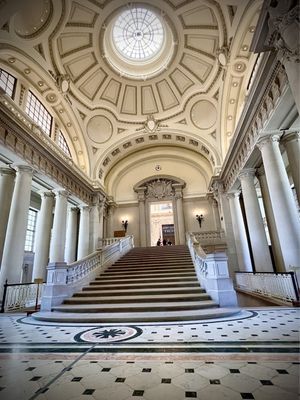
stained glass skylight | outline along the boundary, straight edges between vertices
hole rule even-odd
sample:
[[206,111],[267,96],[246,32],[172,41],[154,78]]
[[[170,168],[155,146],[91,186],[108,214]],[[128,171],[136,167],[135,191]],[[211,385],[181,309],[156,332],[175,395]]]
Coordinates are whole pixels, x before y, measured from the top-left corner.
[[164,39],[164,30],[161,22],[158,16],[149,9],[141,7],[133,7],[122,12],[116,20],[114,25],[112,34],[115,47],[120,54],[127,59],[134,61],[142,61],[150,59],[156,55],[162,47]]

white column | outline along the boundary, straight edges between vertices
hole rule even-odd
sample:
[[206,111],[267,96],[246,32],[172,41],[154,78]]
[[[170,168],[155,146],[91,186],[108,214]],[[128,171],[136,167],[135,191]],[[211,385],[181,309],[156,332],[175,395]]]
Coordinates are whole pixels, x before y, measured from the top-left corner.
[[146,240],[146,227],[145,208],[145,193],[146,187],[141,187],[137,189],[138,200],[139,202],[139,225],[140,241],[140,245],[141,247],[145,247],[147,245]]
[[255,173],[255,169],[249,168],[240,172],[239,177],[241,184],[246,216],[252,251],[254,260],[255,270],[258,272],[273,272],[273,267],[268,244],[261,214],[257,195],[254,183]]
[[52,219],[52,215],[54,200],[54,193],[47,191],[41,191],[39,193],[41,197],[41,206],[40,210],[38,214],[37,221],[35,237],[34,252],[35,252],[32,276],[32,281],[37,278],[41,278],[45,281],[47,273],[46,268],[48,264],[49,256],[50,239],[51,235]]
[[282,138],[281,142],[284,146],[286,150],[289,163],[289,167],[295,188],[299,205],[300,203],[300,132],[291,132],[289,133],[285,133]]
[[113,231],[113,214],[114,206],[112,205],[108,205],[107,212],[107,237],[112,238],[114,234]]
[[231,216],[232,220],[232,224],[235,240],[236,249],[239,269],[241,271],[248,271],[252,272],[252,265],[249,250],[245,228],[244,222],[240,205],[239,200],[240,193],[238,192],[227,194],[229,202]]
[[54,190],[55,198],[55,202],[54,217],[50,247],[50,264],[57,263],[64,263],[64,253],[66,238],[66,230],[67,208],[67,202],[68,192],[65,190]]
[[214,220],[215,228],[218,231],[222,230],[221,229],[221,224],[219,210],[218,204],[217,200],[213,199],[212,200],[212,208]]
[[83,258],[89,254],[89,220],[91,207],[87,206],[84,206],[80,207],[80,220],[79,225],[78,246],[78,257],[77,255],[78,260],[82,259]]
[[275,265],[277,272],[283,272],[285,271],[283,259],[280,247],[280,244],[277,232],[270,196],[267,185],[267,183],[264,169],[260,167],[257,174],[259,181],[265,211],[268,228],[271,242]]
[[286,271],[291,267],[299,265],[300,251],[300,232],[299,219],[294,199],[279,147],[279,135],[260,138],[258,145],[261,152],[270,196],[278,235],[282,254]]
[[0,300],[3,289],[3,285],[7,279],[9,283],[20,283],[24,253],[25,241],[28,218],[28,212],[30,204],[31,184],[32,183],[33,169],[26,165],[15,165],[13,166],[16,171],[16,177],[12,200],[7,227],[6,235],[2,259],[2,264],[0,272]]
[[65,261],[69,264],[75,261],[76,259],[77,242],[78,222],[78,208],[76,207],[69,207],[67,221],[66,237],[65,256]]
[[0,265],[1,265],[4,243],[6,234],[7,226],[11,204],[13,192],[15,175],[15,170],[5,167],[0,167]]
[[184,244],[186,243],[185,232],[185,226],[183,209],[182,196],[182,185],[180,184],[173,184],[172,186],[174,187],[175,191],[176,206],[177,216],[177,221],[179,237],[179,244]]
[[97,196],[96,200],[91,209],[90,214],[90,245],[91,251],[96,251],[99,246],[99,240],[103,238],[103,227],[104,211],[104,207],[105,201],[104,197]]

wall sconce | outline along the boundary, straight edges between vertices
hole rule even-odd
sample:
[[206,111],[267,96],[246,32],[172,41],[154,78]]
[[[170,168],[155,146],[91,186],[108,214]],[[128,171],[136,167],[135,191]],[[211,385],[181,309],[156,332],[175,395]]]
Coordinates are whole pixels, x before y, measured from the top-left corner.
[[127,232],[128,222],[128,220],[122,220],[122,225],[124,229],[125,232]]
[[204,220],[204,216],[202,214],[198,215],[197,213],[196,218],[199,224],[200,229],[201,227],[202,221]]

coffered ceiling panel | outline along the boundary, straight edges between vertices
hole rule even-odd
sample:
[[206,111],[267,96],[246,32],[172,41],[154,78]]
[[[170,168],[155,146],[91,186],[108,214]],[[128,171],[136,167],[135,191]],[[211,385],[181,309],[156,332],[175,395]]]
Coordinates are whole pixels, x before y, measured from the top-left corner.
[[158,109],[155,96],[153,90],[152,86],[143,86],[142,89],[142,113],[145,114],[154,114],[158,112]]
[[113,79],[111,79],[103,93],[101,97],[104,100],[106,100],[110,102],[116,106],[119,99],[119,94],[121,86],[121,83]]
[[197,7],[193,7],[187,11],[184,12],[181,17],[183,21],[185,27],[190,27],[209,26],[215,27],[217,26],[217,22],[211,9],[203,5]]
[[93,10],[83,5],[88,3],[86,2],[74,2],[76,1],[72,2],[72,7],[70,12],[70,16],[68,21],[68,25],[77,24],[75,25],[79,24],[87,26],[93,26],[94,23],[97,16],[97,15]]
[[204,82],[208,76],[212,68],[212,65],[208,63],[193,55],[188,54],[184,54],[184,55],[181,61],[181,65],[184,67],[198,79],[201,83],[205,83]]
[[89,77],[79,86],[79,90],[86,96],[91,100],[93,100],[100,89],[101,86],[107,77],[107,75],[102,69],[97,66],[98,67],[94,70],[96,71],[91,71],[91,73]]
[[66,33],[60,36],[59,40],[58,41],[58,48],[60,53],[62,57],[64,57],[77,51],[90,47],[92,44],[92,35],[89,33],[81,32],[83,33],[77,33],[71,32],[73,33]]
[[176,68],[172,74],[170,76],[177,89],[180,93],[181,95],[190,87],[194,84],[194,81],[189,78],[185,73],[178,68]]
[[123,97],[122,107],[121,108],[121,112],[127,114],[131,114],[135,115],[137,112],[137,90],[136,86],[126,85],[125,90]]
[[76,82],[81,76],[86,75],[89,70],[98,63],[95,56],[93,52],[89,54],[85,54],[78,57],[74,58],[70,61],[64,64],[66,70],[70,75],[72,79]]
[[179,103],[174,92],[167,81],[165,80],[157,83],[158,92],[159,92],[162,105],[163,109],[166,110],[175,106]]

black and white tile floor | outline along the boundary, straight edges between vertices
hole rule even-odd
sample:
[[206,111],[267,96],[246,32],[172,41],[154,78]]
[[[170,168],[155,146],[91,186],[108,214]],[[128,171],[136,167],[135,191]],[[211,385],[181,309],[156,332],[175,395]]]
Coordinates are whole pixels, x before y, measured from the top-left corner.
[[218,400],[252,399],[261,400],[295,400],[299,398],[299,347],[300,311],[295,308],[268,308],[243,309],[240,314],[233,317],[214,320],[158,324],[120,324],[90,325],[42,323],[22,314],[5,314],[0,317],[0,399],[23,400],[77,400],[81,399],[114,400],[144,399],[149,400],[183,400],[187,399]]

